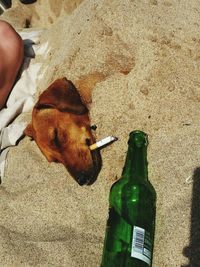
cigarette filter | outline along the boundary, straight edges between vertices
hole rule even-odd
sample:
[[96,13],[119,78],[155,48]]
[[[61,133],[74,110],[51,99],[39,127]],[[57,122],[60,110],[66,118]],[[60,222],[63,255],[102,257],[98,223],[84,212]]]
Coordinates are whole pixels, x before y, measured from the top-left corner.
[[118,138],[113,136],[109,136],[89,146],[90,150],[94,150],[101,147],[113,142],[118,140]]

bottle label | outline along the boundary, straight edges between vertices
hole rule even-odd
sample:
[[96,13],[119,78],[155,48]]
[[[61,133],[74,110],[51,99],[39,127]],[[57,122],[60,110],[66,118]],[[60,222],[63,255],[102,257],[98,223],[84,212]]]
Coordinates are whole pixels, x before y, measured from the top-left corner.
[[152,241],[150,235],[151,234],[144,229],[136,226],[134,226],[133,229],[132,248],[131,253],[131,257],[133,257],[141,260],[145,262],[150,266],[151,264],[151,259]]

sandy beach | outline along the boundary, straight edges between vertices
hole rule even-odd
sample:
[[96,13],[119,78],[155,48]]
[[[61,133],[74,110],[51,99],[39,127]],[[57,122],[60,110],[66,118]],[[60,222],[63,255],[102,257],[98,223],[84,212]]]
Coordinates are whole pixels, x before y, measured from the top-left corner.
[[[84,102],[89,106],[91,121],[97,125],[96,138],[100,139],[109,135],[116,135],[119,140],[101,151],[103,165],[97,180],[93,185],[80,187],[61,164],[49,163],[41,153],[35,142],[26,137],[20,141],[18,145],[10,149],[4,177],[0,186],[0,267],[43,267],[47,266],[62,267],[95,267],[100,266],[108,209],[108,196],[111,185],[120,177],[126,156],[128,136],[131,131],[137,129],[145,131],[149,137],[148,157],[149,167],[149,178],[157,193],[157,208],[155,241],[153,267],[200,267],[200,229],[199,225],[200,217],[200,123],[200,4],[198,0],[128,0],[124,1],[114,0],[66,0],[62,1],[40,0],[31,5],[24,5],[15,0],[11,8],[0,17],[10,22],[17,31],[31,31],[37,29],[43,30],[41,42],[48,42],[48,51],[44,58],[40,56],[33,59],[33,62],[43,62],[37,83],[38,89],[34,99],[56,79],[64,76],[76,84]],[[31,113],[23,114],[23,120],[29,123]]]

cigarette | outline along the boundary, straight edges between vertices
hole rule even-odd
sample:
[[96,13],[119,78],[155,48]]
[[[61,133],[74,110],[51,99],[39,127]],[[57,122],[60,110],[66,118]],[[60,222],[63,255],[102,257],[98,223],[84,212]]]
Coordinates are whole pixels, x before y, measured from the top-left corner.
[[113,142],[118,140],[118,138],[113,136],[109,136],[89,146],[90,151],[91,150],[94,150],[101,147]]
[[1,8],[4,13],[6,9],[6,7],[1,1],[0,3],[0,8]]

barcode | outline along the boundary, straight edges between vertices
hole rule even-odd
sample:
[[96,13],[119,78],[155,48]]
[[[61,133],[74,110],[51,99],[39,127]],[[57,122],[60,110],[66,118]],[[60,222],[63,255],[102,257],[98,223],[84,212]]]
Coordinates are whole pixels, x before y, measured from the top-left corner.
[[133,248],[136,252],[141,253],[143,253],[144,243],[145,234],[145,230],[139,227],[134,226],[133,235]]
[[135,226],[134,225],[133,230],[132,244],[131,257],[133,257],[139,259],[145,262],[150,266],[151,264],[151,252],[147,246],[147,241],[151,246],[151,241],[149,233],[145,231],[145,229]]

